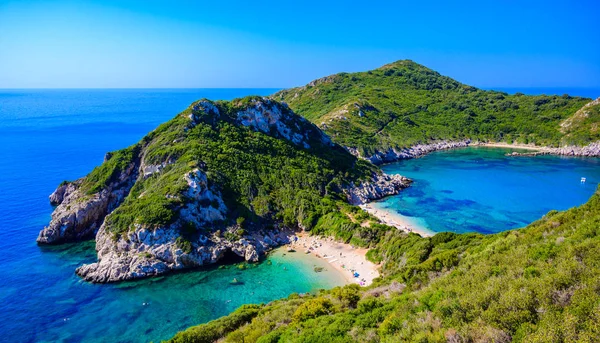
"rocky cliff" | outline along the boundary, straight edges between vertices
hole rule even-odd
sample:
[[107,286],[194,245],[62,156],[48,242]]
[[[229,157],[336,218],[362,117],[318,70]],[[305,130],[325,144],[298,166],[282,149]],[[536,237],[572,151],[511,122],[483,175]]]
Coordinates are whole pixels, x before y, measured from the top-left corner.
[[400,175],[390,175],[383,173],[379,174],[374,174],[371,180],[362,182],[357,185],[351,185],[344,189],[348,202],[354,205],[360,205],[392,195],[398,194],[403,189],[409,186],[412,181],[411,180]]
[[[56,207],[50,224],[41,231],[38,240],[41,245],[96,238],[97,262],[81,266],[75,272],[86,280],[93,282],[112,282],[154,276],[173,271],[216,263],[229,254],[254,263],[267,251],[286,242],[293,232],[330,211],[336,211],[335,203],[344,199],[355,205],[396,193],[408,185],[408,180],[398,176],[388,176],[369,164],[358,160],[332,141],[314,125],[293,113],[285,104],[264,98],[252,97],[226,102],[198,101],[168,123],[162,125],[130,148],[107,154],[104,163],[84,178],[60,185],[49,199]],[[331,198],[325,208],[321,199],[326,196]]]
[[93,238],[108,214],[122,203],[137,179],[139,159],[134,159],[124,170],[119,172],[117,177],[105,187],[98,192],[91,194],[82,189],[83,179],[62,184],[50,195],[50,204],[57,206],[52,215],[51,222],[38,235],[37,242],[43,244],[56,244]]

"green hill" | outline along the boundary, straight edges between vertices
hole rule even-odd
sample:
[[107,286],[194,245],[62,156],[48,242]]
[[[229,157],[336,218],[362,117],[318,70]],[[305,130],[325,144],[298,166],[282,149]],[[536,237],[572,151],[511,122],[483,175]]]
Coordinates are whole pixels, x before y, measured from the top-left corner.
[[90,282],[109,282],[145,277],[218,262],[230,251],[249,261],[256,261],[265,250],[285,242],[286,234],[280,229],[302,227],[316,233],[328,234],[357,245],[366,246],[374,245],[389,229],[347,202],[355,197],[353,191],[373,182],[388,185],[387,191],[380,191],[368,196],[379,197],[395,193],[406,184],[403,178],[384,176],[378,168],[363,160],[359,160],[334,143],[313,124],[292,112],[287,106],[266,98],[250,97],[229,102],[200,100],[170,121],[160,126],[132,147],[107,154],[105,162],[80,180],[62,183],[50,198],[56,207],[49,225],[40,232],[38,242],[42,244],[56,244],[69,241],[96,238],[98,262],[79,267],[76,273]]
[[384,278],[368,289],[360,289],[354,285],[322,292],[315,296],[294,296],[264,305],[246,305],[228,316],[180,332],[170,342],[296,342],[558,342],[600,342],[600,195],[598,191],[586,204],[560,213],[553,211],[525,228],[492,235],[440,233],[430,238],[421,238],[413,234],[407,235],[392,231],[376,249],[370,251],[370,257],[383,262]]
[[[460,140],[464,139],[532,143],[545,146],[557,146],[563,144],[584,145],[594,140],[594,136],[576,135],[564,135],[559,125],[592,99],[567,96],[529,96],[521,94],[510,95],[502,92],[481,90],[461,83],[409,60],[403,60],[366,72],[336,74],[313,81],[306,86],[283,90],[273,95],[274,99],[285,101],[295,112],[305,117],[323,129],[335,142],[347,147],[357,148],[362,156],[372,155],[376,151],[384,151],[390,148],[397,149],[440,140]],[[584,126],[589,127],[589,123],[585,121]]]

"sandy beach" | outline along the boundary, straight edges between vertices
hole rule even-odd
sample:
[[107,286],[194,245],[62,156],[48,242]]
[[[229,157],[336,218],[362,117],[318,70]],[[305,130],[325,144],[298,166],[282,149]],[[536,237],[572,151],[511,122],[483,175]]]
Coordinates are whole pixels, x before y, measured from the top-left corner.
[[541,151],[544,150],[542,147],[537,147],[532,145],[518,144],[512,144],[500,142],[496,142],[498,143],[481,143],[476,145],[474,144],[473,146],[493,147],[504,148],[526,149],[529,150]]
[[366,259],[366,255],[367,249],[354,247],[348,244],[341,243],[337,242],[331,238],[323,238],[315,236],[311,236],[306,233],[300,233],[296,235],[297,239],[291,237],[292,242],[289,246],[299,254],[309,253],[328,262],[328,264],[340,272],[346,279],[350,283],[356,283],[362,286],[367,286],[371,284],[374,278],[379,277],[378,266]]
[[375,208],[369,204],[364,204],[359,206],[367,212],[376,217],[383,223],[397,228],[406,232],[413,232],[418,234],[424,237],[428,237],[432,236],[432,233],[425,229],[415,226],[414,224],[407,221],[403,218],[390,211]]

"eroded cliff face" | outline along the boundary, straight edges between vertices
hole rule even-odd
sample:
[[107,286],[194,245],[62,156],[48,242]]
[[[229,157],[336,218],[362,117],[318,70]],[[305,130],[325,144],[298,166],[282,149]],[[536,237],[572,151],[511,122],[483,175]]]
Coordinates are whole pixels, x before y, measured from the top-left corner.
[[[333,144],[330,138],[323,132],[304,118],[294,114],[285,103],[280,103],[267,98],[261,98],[259,99],[254,99],[242,110],[235,112],[235,115],[229,118],[239,124],[270,135],[287,140],[306,149],[311,147],[310,141],[315,140],[326,145],[332,146]],[[208,100],[200,100],[192,107],[192,112],[189,116],[192,126],[203,120],[207,120],[211,122],[221,119],[225,116],[213,102]]]
[[[227,214],[227,208],[218,189],[209,186],[206,174],[197,168],[181,176],[186,182],[188,186],[183,196],[187,199],[183,206],[177,209],[180,220],[169,225],[161,226],[134,224],[133,228],[124,233],[117,233],[111,226],[110,216],[100,228],[96,237],[97,262],[79,267],[75,272],[86,280],[94,282],[112,282],[158,275],[171,271],[214,263],[220,260],[228,250],[250,261],[256,262],[265,247],[255,240],[250,241],[245,237],[235,241],[226,240],[216,233],[212,233],[210,229],[213,223],[224,220]],[[183,234],[182,225],[189,225],[201,230],[197,232],[191,232],[187,237]],[[238,227],[230,227],[226,231],[237,231]]]
[[52,215],[51,221],[38,235],[37,242],[41,244],[54,244],[89,239],[93,238],[108,214],[121,204],[135,182],[138,174],[138,163],[136,160],[120,173],[116,180],[100,191],[94,194],[87,194],[81,188],[83,179],[61,185],[50,195],[50,204],[57,206]]
[[[87,281],[101,283],[121,281],[142,278],[159,275],[173,271],[213,264],[221,260],[229,251],[250,262],[257,262],[262,254],[279,245],[289,243],[289,238],[293,233],[288,230],[266,232],[264,235],[257,234],[245,236],[236,240],[229,240],[216,233],[202,234],[191,240],[182,237],[179,229],[173,226],[156,228],[148,228],[137,225],[134,231],[128,232],[126,236],[115,239],[105,227],[101,228],[96,237],[96,247],[98,254],[98,262],[77,267],[76,273]],[[237,228],[233,227],[226,230],[234,232]],[[183,246],[182,241],[187,242]]]
[[392,195],[398,194],[403,189],[409,186],[412,181],[409,179],[400,175],[390,175],[383,173],[379,174],[374,174],[371,180],[363,182],[357,185],[351,185],[344,189],[344,192],[350,204],[356,205],[360,205]]

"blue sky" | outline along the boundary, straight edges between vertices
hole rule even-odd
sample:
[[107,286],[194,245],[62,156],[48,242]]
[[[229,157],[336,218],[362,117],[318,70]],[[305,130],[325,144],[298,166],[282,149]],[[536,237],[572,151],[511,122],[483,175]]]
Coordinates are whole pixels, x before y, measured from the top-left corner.
[[209,87],[287,87],[305,84],[313,79],[337,72],[369,70],[399,59],[411,59],[465,83],[481,87],[600,87],[600,1],[323,1],[141,1],[0,1],[0,88]]

